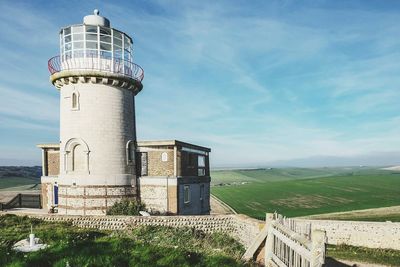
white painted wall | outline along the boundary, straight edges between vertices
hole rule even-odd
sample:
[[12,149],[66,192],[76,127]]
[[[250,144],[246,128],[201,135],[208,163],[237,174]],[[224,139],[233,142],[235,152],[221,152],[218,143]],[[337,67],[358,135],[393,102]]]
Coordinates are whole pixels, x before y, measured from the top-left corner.
[[[60,176],[59,183],[69,185],[76,183],[76,185],[130,185],[133,178],[134,180],[134,166],[127,166],[126,157],[126,145],[129,140],[134,140],[134,96],[133,92],[126,89],[119,88],[97,83],[79,83],[64,85],[60,91],[60,168]],[[88,171],[72,172],[66,172],[67,167],[64,158],[66,142],[73,138],[77,138],[84,141],[89,148]],[[76,111],[72,107],[72,92],[78,93],[79,97],[79,107]]]

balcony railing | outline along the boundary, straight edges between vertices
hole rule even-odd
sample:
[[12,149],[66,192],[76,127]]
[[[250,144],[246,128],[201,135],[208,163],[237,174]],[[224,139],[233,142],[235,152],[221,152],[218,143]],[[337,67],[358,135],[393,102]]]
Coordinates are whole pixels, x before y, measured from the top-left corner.
[[120,74],[141,82],[144,77],[144,72],[142,68],[138,65],[130,61],[116,58],[107,57],[103,55],[91,54],[87,55],[83,54],[78,54],[73,57],[65,58],[61,58],[60,56],[56,56],[52,58],[48,61],[48,68],[51,74],[66,70],[94,70],[104,72]]

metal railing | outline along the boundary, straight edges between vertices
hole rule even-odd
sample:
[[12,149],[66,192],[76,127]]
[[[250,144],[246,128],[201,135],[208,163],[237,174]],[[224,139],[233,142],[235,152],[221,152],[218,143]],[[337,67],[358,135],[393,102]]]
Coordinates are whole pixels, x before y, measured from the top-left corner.
[[16,196],[6,203],[0,203],[0,210],[6,210],[16,208],[35,208],[40,209],[41,207],[41,195],[39,194],[17,194]]
[[142,68],[138,65],[130,61],[117,58],[113,58],[102,54],[90,53],[86,53],[76,53],[70,57],[63,56],[65,57],[56,56],[52,58],[48,61],[48,68],[51,75],[58,72],[66,70],[94,70],[104,72],[120,74],[141,82],[144,77],[144,72]]

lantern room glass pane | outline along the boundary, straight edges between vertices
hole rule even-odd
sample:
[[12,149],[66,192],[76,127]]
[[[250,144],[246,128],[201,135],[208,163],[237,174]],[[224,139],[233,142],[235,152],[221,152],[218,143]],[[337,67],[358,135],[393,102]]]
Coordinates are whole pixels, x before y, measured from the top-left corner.
[[73,39],[74,41],[83,40],[83,34],[73,34]]
[[118,45],[116,46],[122,47],[122,40],[118,39],[114,37],[113,42],[114,40],[114,45]]
[[113,32],[113,36],[116,38],[122,39],[122,34],[119,32],[115,30]]
[[111,51],[111,44],[103,43],[101,41],[100,45],[100,49],[102,50],[106,50]]
[[84,43],[82,42],[73,42],[73,48],[76,49],[83,49],[84,47]]
[[100,27],[100,34],[111,35],[111,29],[109,28]]
[[107,36],[101,35],[100,37],[100,41],[104,42],[111,43],[111,36]]
[[98,45],[97,42],[91,42],[87,41],[86,44],[86,48],[89,49],[98,49]]
[[72,28],[72,32],[75,33],[79,33],[83,32],[83,26],[73,26]]
[[66,43],[71,42],[71,35],[67,35],[69,36],[65,36],[65,41]]
[[87,25],[86,28],[86,32],[89,33],[97,33],[97,26],[93,26]]
[[86,34],[86,40],[98,41],[97,40],[97,35],[93,34]]
[[72,34],[71,33],[71,28],[69,27],[67,28],[65,28],[64,31],[64,35]]
[[67,43],[66,45],[65,43],[65,50],[71,50],[72,48],[72,44],[71,43]]

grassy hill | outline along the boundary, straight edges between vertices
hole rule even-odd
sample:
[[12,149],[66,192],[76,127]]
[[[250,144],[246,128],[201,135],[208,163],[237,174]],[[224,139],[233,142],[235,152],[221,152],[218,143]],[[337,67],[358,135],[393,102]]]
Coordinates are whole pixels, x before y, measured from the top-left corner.
[[400,172],[389,171],[376,168],[356,168],[321,168],[315,169],[295,168],[216,171],[212,173],[213,184],[218,186],[212,186],[212,193],[232,207],[238,212],[254,217],[264,217],[266,212],[276,211],[290,217],[344,211],[400,205]]

